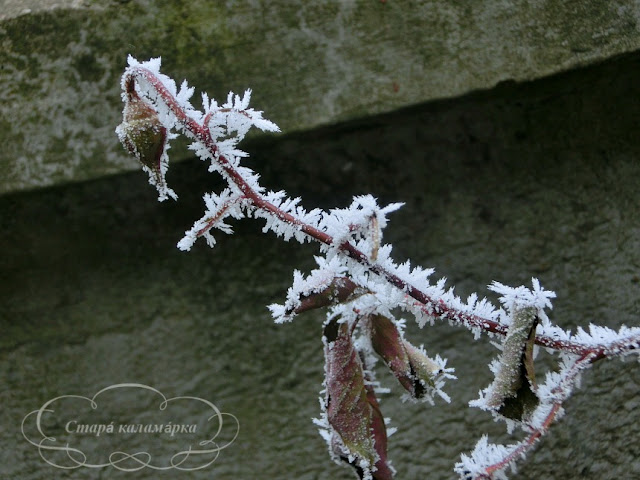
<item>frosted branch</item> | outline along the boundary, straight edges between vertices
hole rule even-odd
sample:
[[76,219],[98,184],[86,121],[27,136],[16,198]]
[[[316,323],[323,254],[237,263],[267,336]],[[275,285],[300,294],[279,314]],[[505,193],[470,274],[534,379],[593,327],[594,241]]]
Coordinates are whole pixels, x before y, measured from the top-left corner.
[[[450,400],[442,390],[445,380],[455,378],[441,356],[427,357],[424,347],[414,347],[403,335],[404,320],[396,320],[392,312],[399,309],[412,315],[421,327],[439,320],[469,328],[477,339],[482,333],[503,339],[500,358],[491,364],[496,380],[472,404],[505,418],[510,429],[518,424],[528,435],[519,444],[504,446],[490,444],[483,436],[470,456],[463,455],[455,469],[464,479],[506,478],[505,471],[523,457],[563,412],[562,405],[578,381],[581,370],[601,359],[639,353],[640,329],[623,327],[618,331],[593,325],[572,333],[553,325],[546,314],[556,293],[544,289],[534,277],[531,288],[506,286],[494,281],[488,288],[499,295],[500,307],[474,293],[464,301],[441,279],[431,283],[433,270],[411,265],[409,261],[398,265],[391,257],[392,247],[381,242],[388,222],[387,215],[401,207],[400,202],[380,207],[373,195],[356,196],[348,208],[305,210],[300,198],[290,198],[284,191],[268,191],[259,184],[259,176],[240,162],[248,154],[237,147],[251,127],[274,132],[280,129],[249,106],[252,91],[248,90],[241,96],[230,93],[222,106],[202,93],[202,111],[189,103],[195,90],[184,81],[178,89],[174,81],[160,72],[160,58],[141,63],[131,57],[122,78],[123,122],[115,130],[124,147],[137,158],[158,191],[159,200],[178,197],[166,184],[169,142],[179,131],[192,141],[188,147],[228,184],[220,194],[209,193],[204,196],[206,211],[178,243],[180,249],[189,250],[200,236],[212,247],[215,243],[213,229],[232,234],[229,219],[258,218],[264,220],[263,232],[272,232],[287,241],[319,243],[318,268],[306,276],[297,270],[284,304],[269,307],[276,322],[282,323],[307,310],[329,306],[324,338],[326,366],[323,418],[318,421],[334,458],[354,466],[361,478],[391,479],[394,472],[386,458],[387,430],[375,395],[382,393],[367,366],[379,355],[411,398],[432,401],[437,396]],[[548,373],[544,384],[537,386],[533,359],[534,345],[561,352],[559,372]]]
[[[444,279],[431,286],[426,279],[433,271],[419,268],[410,269],[408,264],[397,265],[389,258],[390,246],[380,248],[375,261],[362,247],[372,246],[367,242],[354,242],[352,235],[360,235],[375,211],[379,228],[383,229],[387,224],[386,214],[398,209],[402,205],[397,203],[380,208],[371,196],[356,197],[350,208],[323,212],[318,209],[308,212],[299,206],[300,199],[289,199],[284,192],[270,192],[266,194],[257,181],[258,177],[253,171],[239,165],[238,158],[246,155],[229,146],[237,143],[238,138],[233,137],[218,141],[223,136],[236,132],[245,133],[248,119],[258,128],[276,132],[278,126],[262,118],[262,113],[247,109],[249,94],[241,98],[230,93],[227,101],[221,108],[228,114],[234,112],[233,121],[223,132],[210,128],[212,112],[220,108],[215,101],[210,101],[204,112],[196,111],[189,102],[193,90],[184,82],[178,92],[174,81],[159,72],[160,59],[140,63],[131,57],[123,77],[123,86],[134,79],[140,91],[157,110],[159,119],[167,130],[178,129],[194,141],[191,147],[201,158],[211,160],[214,170],[220,172],[229,183],[229,188],[241,195],[251,207],[253,216],[266,219],[264,231],[272,231],[286,239],[294,238],[301,242],[311,240],[319,242],[324,251],[336,252],[352,262],[349,267],[379,278],[404,293],[407,299],[402,306],[418,315],[418,320],[439,319],[466,326],[474,331],[506,335],[509,323],[501,321],[501,313],[486,300],[477,302],[474,295],[467,304],[455,295],[452,289],[444,290]],[[542,334],[536,336],[536,344],[553,349],[569,351],[576,354],[595,353],[597,357],[622,354],[637,349],[640,343],[640,329],[629,329],[630,339],[607,335],[602,338],[606,343],[593,342],[593,337],[583,332],[573,336],[550,327],[548,335]],[[489,288],[515,299],[529,295],[537,306],[545,306],[555,293],[542,290],[534,278],[534,288],[528,295],[523,286],[512,290],[496,282]]]

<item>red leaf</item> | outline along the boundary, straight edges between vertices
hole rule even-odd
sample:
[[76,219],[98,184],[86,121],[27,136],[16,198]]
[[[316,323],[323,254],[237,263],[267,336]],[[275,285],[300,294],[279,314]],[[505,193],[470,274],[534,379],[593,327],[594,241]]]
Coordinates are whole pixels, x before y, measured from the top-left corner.
[[375,351],[384,361],[401,384],[413,398],[421,398],[428,392],[427,387],[434,387],[434,378],[441,374],[441,367],[428,357],[423,350],[414,346],[404,339],[396,324],[390,319],[381,315],[371,315],[369,319],[371,343]]
[[387,440],[386,429],[373,388],[368,382],[364,372],[362,361],[352,341],[349,325],[334,318],[329,321],[325,327],[326,393],[325,405],[328,422],[331,428],[331,447],[334,455],[353,466],[361,478],[371,478],[375,480],[389,480],[393,478],[393,472],[387,461]]
[[404,388],[415,397],[415,380],[401,334],[395,324],[388,318],[381,315],[373,315],[369,317],[370,327],[370,336],[372,345],[377,354],[382,358]]
[[359,289],[357,284],[347,277],[335,277],[328,286],[317,292],[311,293],[307,295],[303,295],[300,300],[300,305],[293,312],[297,314],[310,310],[341,303],[355,298],[363,293],[363,289]]

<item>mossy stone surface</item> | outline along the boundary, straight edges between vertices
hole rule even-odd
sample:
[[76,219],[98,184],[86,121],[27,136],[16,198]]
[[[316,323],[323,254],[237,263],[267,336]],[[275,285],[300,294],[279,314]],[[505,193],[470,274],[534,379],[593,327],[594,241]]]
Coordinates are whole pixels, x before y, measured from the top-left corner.
[[[243,0],[226,2],[162,0],[28,1],[0,0],[0,144],[0,193],[94,178],[137,168],[120,147],[113,132],[121,113],[119,79],[129,53],[142,60],[162,55],[165,72],[179,81],[185,78],[198,89],[218,98],[252,87],[255,106],[289,133],[381,113],[439,98],[453,97],[511,80],[530,80],[636,50],[640,44],[640,7],[633,0],[567,2],[538,0],[520,5],[502,1],[455,2],[339,1],[304,2]],[[187,157],[174,152],[174,162]]]

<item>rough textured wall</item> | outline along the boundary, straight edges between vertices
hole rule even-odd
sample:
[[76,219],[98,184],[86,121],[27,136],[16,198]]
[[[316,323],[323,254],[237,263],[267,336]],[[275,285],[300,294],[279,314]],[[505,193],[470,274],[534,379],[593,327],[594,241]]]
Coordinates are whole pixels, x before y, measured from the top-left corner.
[[[321,315],[302,316],[289,325],[274,326],[264,305],[283,299],[293,268],[311,268],[313,247],[293,245],[261,234],[259,224],[240,222],[233,237],[221,236],[214,251],[201,244],[188,254],[177,251],[174,244],[202,211],[201,193],[219,185],[200,162],[186,162],[171,169],[167,178],[182,199],[160,204],[142,172],[0,198],[1,251],[0,336],[0,477],[25,480],[46,479],[59,472],[45,465],[19,432],[23,416],[54,396],[75,393],[87,395],[116,382],[135,381],[151,385],[168,394],[203,396],[240,419],[240,436],[209,469],[191,474],[188,478],[247,479],[350,479],[354,474],[331,463],[311,418],[318,414],[317,396],[322,378]],[[245,143],[266,186],[304,195],[306,206],[344,206],[354,194],[373,193],[383,201],[406,201],[406,207],[392,216],[385,239],[395,245],[395,257],[434,267],[464,296],[495,279],[513,285],[528,283],[532,275],[559,294],[551,318],[566,329],[594,322],[612,327],[637,324],[640,311],[640,209],[638,199],[639,157],[640,57],[633,55],[592,68],[526,84],[505,84],[491,91],[297,135]],[[640,477],[639,402],[640,372],[637,362],[606,361],[585,374],[582,387],[566,404],[567,412],[513,479],[624,479]],[[486,363],[497,353],[485,338],[475,343],[468,332],[441,324],[421,331],[410,322],[409,338],[448,358],[460,379],[448,386],[452,404],[408,406],[399,402],[397,387],[380,405],[399,431],[391,438],[390,454],[401,478],[453,479],[452,466],[460,453],[469,451],[483,432],[489,432],[494,440],[508,442],[501,425],[465,406],[492,379]],[[143,470],[134,474],[84,469],[68,472],[63,478],[182,478],[178,473]],[[131,419],[144,419],[145,410],[131,410]],[[395,381],[387,374],[380,379],[391,387]]]
[[491,87],[505,80],[529,80],[638,49],[640,6],[632,0],[566,2],[553,0],[514,2],[491,0],[469,2],[431,1],[417,2],[364,0],[307,2],[243,0],[228,1],[178,0],[15,1],[0,0],[0,143],[0,193],[91,178],[134,168],[112,135],[121,110],[118,82],[129,52],[141,59],[162,55],[167,73],[179,80],[187,77],[192,84],[219,98],[231,90],[254,89],[255,107],[266,110],[285,132],[297,131]]

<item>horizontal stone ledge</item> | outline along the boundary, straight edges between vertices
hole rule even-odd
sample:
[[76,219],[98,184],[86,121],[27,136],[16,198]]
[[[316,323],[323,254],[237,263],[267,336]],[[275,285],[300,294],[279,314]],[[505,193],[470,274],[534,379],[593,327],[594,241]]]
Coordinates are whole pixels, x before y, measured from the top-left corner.
[[[640,6],[636,1],[584,2],[540,1],[517,7],[509,3],[485,0],[462,6],[442,0],[413,3],[371,0],[307,2],[238,0],[229,6],[203,0],[180,2],[110,0],[82,1],[0,0],[0,65],[0,144],[0,193],[89,179],[138,168],[120,146],[113,131],[121,116],[119,80],[129,53],[142,60],[162,55],[164,72],[179,81],[186,78],[190,84],[216,98],[224,98],[229,90],[240,92],[250,87],[254,90],[253,105],[287,132],[302,131],[341,121],[373,115],[440,98],[454,97],[479,89],[488,89],[505,80],[532,80],[636,50],[640,47]],[[175,146],[172,161],[188,157],[189,153]]]

